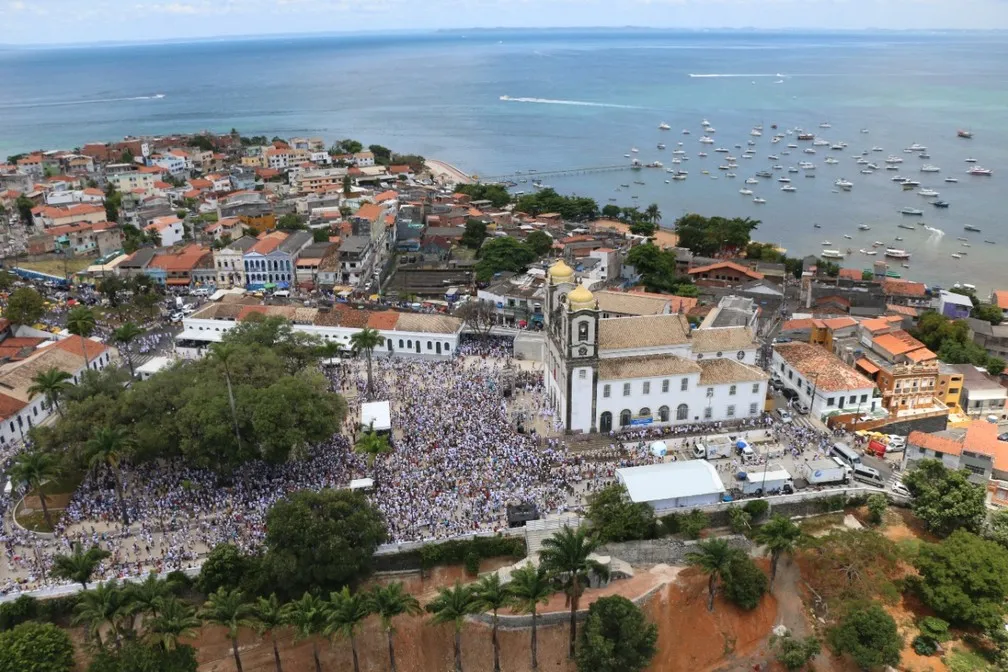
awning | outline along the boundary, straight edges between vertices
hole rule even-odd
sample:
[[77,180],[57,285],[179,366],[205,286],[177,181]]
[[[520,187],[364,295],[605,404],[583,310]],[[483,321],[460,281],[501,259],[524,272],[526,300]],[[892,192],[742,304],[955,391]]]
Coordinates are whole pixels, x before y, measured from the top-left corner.
[[176,341],[183,340],[210,342],[220,342],[223,336],[223,332],[202,330],[186,329],[176,337]]
[[186,286],[190,285],[190,280],[183,278],[169,278],[166,280],[166,284],[176,286]]
[[860,368],[868,374],[873,375],[879,371],[879,367],[875,365],[866,358],[861,358],[856,361],[856,366]]

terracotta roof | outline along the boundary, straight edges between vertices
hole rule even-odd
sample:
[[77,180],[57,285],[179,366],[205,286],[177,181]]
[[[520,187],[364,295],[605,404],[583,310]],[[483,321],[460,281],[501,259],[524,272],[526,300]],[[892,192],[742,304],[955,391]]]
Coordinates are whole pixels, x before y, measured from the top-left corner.
[[693,330],[690,335],[691,348],[694,353],[729,352],[746,349],[754,346],[754,336],[750,327],[720,327],[718,328],[706,328]]
[[747,276],[752,279],[757,280],[765,278],[763,274],[731,261],[719,261],[705,266],[693,267],[686,272],[691,275],[694,274],[707,272],[719,269],[729,269],[734,270]]
[[815,378],[817,387],[828,392],[836,392],[857,389],[872,388],[875,383],[842,361],[831,352],[821,347],[806,343],[796,342],[775,345],[774,349],[784,361],[806,378]]
[[824,327],[834,330],[855,326],[858,324],[857,320],[850,317],[837,317],[835,318],[826,319],[822,321]]
[[393,330],[395,327],[399,318],[399,313],[390,310],[371,313],[367,322],[367,327],[380,330]]
[[899,279],[887,278],[881,281],[881,285],[885,294],[890,295],[924,297],[926,293],[926,289],[923,283]]
[[856,280],[862,280],[863,271],[859,269],[851,268],[840,268],[838,275],[839,279]]
[[931,434],[915,430],[910,433],[907,438],[907,444],[939,453],[958,456],[962,453],[963,444],[961,440],[957,440],[953,438]]
[[398,198],[398,193],[393,190],[388,190],[375,195],[374,199],[376,203],[382,203],[389,200],[394,200]]
[[893,332],[874,337],[874,344],[895,355],[906,354],[925,347],[923,343],[914,338],[908,333],[902,330]]
[[366,219],[372,222],[377,221],[382,212],[382,208],[380,205],[373,203],[363,203],[354,215],[354,216],[359,218]]
[[437,314],[400,313],[395,328],[400,331],[408,331],[424,333],[442,333],[447,334],[456,333],[462,328],[462,321],[457,318],[445,315]]
[[866,358],[863,357],[856,360],[855,365],[870,375],[873,375],[879,371],[879,367]]
[[910,360],[916,363],[937,359],[937,354],[925,347],[906,353],[906,357]]
[[699,381],[699,385],[715,385],[745,382],[754,382],[766,380],[768,376],[758,368],[741,363],[729,358],[718,358],[716,359],[706,359],[698,362],[701,369],[701,375]]
[[912,317],[915,318],[919,316],[919,311],[915,308],[908,306],[901,306],[893,304],[887,304],[886,309],[888,313],[893,313],[902,316]]
[[6,394],[0,393],[0,418],[5,420],[14,416],[28,405],[27,403]]
[[191,271],[196,265],[205,255],[210,254],[208,250],[194,243],[180,249],[176,251],[174,250],[156,254],[148,266],[157,268],[161,268],[169,272]]
[[286,234],[274,232],[263,237],[254,245],[248,251],[248,253],[256,253],[265,255],[274,251],[286,238]]
[[682,315],[672,314],[670,315],[655,315],[600,319],[599,324],[599,349],[604,350],[613,350],[660,347],[685,344],[689,342],[688,331],[688,323]]
[[672,355],[603,359],[599,361],[599,380],[616,380],[632,378],[650,378],[667,375],[677,375],[698,373],[702,371],[701,366],[691,360]]
[[1008,470],[1008,442],[998,441],[998,434],[999,430],[998,425],[982,421],[975,421],[967,427],[963,440],[963,449],[967,451],[987,455],[993,457],[994,468],[1000,471]]
[[811,318],[801,318],[799,319],[794,319],[784,322],[781,328],[781,332],[811,329],[815,326],[818,321]]
[[609,290],[601,290],[593,294],[599,305],[599,311],[610,313],[619,313],[633,315],[654,315],[663,314],[672,297],[667,297],[659,295],[648,295],[633,293],[620,292]]
[[[667,294],[648,292],[642,289],[636,287],[630,289],[628,293],[637,296],[642,296],[654,298],[660,298],[669,302],[671,312],[685,313],[697,305],[698,299],[694,297],[685,297]],[[605,252],[614,251],[609,248],[598,248],[595,252]]]
[[874,318],[861,321],[861,326],[865,329],[872,333],[875,333],[888,330],[892,328],[893,324],[889,321],[882,317]]
[[82,356],[82,340],[87,353],[87,357],[89,361],[93,360],[105,352],[108,348],[103,344],[90,339],[83,339],[79,336],[75,335],[70,336],[55,343],[50,347],[55,347],[72,354]]
[[1008,310],[1008,290],[994,290],[992,294],[993,294],[993,299],[997,306],[1003,310]]

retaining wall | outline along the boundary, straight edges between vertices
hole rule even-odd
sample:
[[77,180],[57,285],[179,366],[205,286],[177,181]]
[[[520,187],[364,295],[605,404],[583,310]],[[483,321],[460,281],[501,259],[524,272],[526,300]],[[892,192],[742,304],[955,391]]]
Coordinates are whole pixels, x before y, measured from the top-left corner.
[[[601,555],[609,555],[634,565],[643,565],[664,563],[670,565],[681,565],[686,563],[685,556],[700,542],[689,540],[682,540],[670,538],[658,538],[660,539],[611,543],[603,545],[596,552]],[[724,537],[732,547],[740,549],[748,553],[752,547],[752,541],[740,535],[731,535]]]

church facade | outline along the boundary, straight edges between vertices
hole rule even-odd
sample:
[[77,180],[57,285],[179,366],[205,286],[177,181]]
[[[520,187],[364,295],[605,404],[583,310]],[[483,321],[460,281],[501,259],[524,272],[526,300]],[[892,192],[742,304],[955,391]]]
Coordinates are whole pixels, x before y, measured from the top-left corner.
[[749,325],[691,329],[683,314],[666,314],[603,318],[594,294],[576,282],[573,269],[561,260],[549,268],[544,305],[546,340],[546,390],[551,407],[559,415],[567,431],[584,433],[609,431],[652,425],[667,426],[700,422],[732,421],[760,415],[764,409],[768,376],[755,365],[758,344]]

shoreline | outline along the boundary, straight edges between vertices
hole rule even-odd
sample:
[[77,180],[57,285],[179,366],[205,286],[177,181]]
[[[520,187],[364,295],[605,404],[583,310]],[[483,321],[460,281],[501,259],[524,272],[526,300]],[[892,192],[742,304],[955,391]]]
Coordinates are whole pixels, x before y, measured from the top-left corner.
[[473,176],[467,174],[452,164],[442,161],[434,159],[425,159],[425,165],[436,181],[439,181],[443,183],[450,182],[457,184],[470,184],[476,181]]

